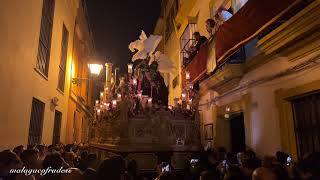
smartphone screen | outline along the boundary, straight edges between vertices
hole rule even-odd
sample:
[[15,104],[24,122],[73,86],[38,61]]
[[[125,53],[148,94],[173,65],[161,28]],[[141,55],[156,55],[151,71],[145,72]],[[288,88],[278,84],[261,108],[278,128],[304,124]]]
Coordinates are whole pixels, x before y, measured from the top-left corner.
[[290,166],[291,162],[292,164],[292,160],[291,156],[288,156],[287,159],[287,164],[285,165]]
[[199,159],[191,159],[190,162],[192,164],[200,162],[199,161]]
[[170,170],[170,165],[168,163],[164,162],[162,162],[161,165],[161,171],[164,172],[169,172]]

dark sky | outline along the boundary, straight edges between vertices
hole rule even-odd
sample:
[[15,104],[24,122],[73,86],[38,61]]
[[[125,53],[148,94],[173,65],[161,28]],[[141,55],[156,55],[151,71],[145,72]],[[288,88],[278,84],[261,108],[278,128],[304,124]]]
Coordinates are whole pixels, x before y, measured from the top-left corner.
[[132,54],[128,48],[129,43],[137,39],[140,34],[141,30],[144,30],[148,36],[153,32],[155,24],[160,12],[160,8],[161,0],[87,0],[88,13],[94,38],[95,46],[98,56],[102,62],[111,62],[121,67],[121,72],[126,72],[126,64],[131,60]]

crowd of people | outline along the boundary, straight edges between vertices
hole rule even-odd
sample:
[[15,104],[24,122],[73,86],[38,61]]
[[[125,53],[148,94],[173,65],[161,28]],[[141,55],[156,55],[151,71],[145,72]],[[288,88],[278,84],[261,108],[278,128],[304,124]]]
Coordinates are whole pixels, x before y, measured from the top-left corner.
[[[160,163],[155,169],[155,177],[147,177],[139,173],[137,163],[133,160],[126,162],[124,158],[118,155],[112,156],[100,161],[95,153],[91,153],[88,146],[83,144],[79,145],[68,144],[68,145],[59,144],[49,146],[37,145],[25,147],[21,145],[11,150],[5,150],[0,153],[0,180],[33,180],[37,179],[42,180],[79,180],[146,180],[150,179],[165,180],[252,180],[320,180],[320,153],[318,152],[307,155],[295,163],[289,154],[282,152],[277,152],[275,156],[266,156],[261,159],[257,158],[254,152],[250,150],[243,152],[235,153],[227,153],[225,149],[221,148],[214,150],[205,151],[194,154],[183,170],[174,170],[169,162],[165,167]],[[21,168],[30,169],[67,169],[69,173],[48,173],[44,174],[34,173],[11,173],[11,169],[23,169]]]

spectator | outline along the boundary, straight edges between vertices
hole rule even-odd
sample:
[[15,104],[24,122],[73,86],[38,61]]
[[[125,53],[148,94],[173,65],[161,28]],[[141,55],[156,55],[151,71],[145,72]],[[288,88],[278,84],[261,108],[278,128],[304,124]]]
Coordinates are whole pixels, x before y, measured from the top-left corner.
[[252,175],[252,180],[277,180],[277,178],[275,174],[271,169],[263,167],[262,167],[255,169]]
[[13,152],[9,150],[5,150],[5,151],[0,152],[0,179],[7,180],[14,180],[16,176],[16,174],[9,174],[10,169],[15,169],[20,168],[22,167],[22,163],[19,157]]
[[102,162],[97,171],[97,180],[106,180],[104,179],[120,180],[121,178],[124,174],[125,167],[125,163],[121,156],[114,156],[113,157],[106,159]]
[[216,23],[213,19],[209,18],[211,19],[207,19],[206,22],[206,29],[210,36],[211,37],[214,33],[215,35],[215,32],[217,31],[216,24]]
[[36,149],[27,149],[22,152],[20,156],[23,163],[26,168],[32,169],[38,167],[37,165],[39,157],[39,151]]
[[159,177],[158,176],[157,180],[176,180],[176,176],[171,172],[165,172],[161,173]]
[[46,146],[42,145],[37,145],[36,148],[38,149],[39,153],[39,160],[42,162],[46,156],[47,154],[47,150]]
[[219,180],[219,175],[214,171],[203,171],[200,176],[200,180]]
[[84,173],[84,179],[87,180],[96,179],[97,173],[95,169],[96,164],[97,162],[97,158],[96,154],[92,153],[87,156],[86,155],[85,162],[87,166],[87,167],[84,172],[83,175]]
[[196,32],[193,34],[196,41],[196,43],[195,47],[197,51],[199,51],[201,47],[207,40],[208,39],[204,36],[201,36],[199,32]]
[[13,149],[13,152],[17,154],[19,157],[20,155],[24,150],[24,146],[22,145],[20,145],[16,147]]

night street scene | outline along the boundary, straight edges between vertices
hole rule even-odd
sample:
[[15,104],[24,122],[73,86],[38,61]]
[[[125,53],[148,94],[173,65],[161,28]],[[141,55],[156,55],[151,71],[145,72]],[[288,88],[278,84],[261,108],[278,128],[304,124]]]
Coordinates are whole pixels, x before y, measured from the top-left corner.
[[320,0],[1,0],[0,11],[0,79],[2,83],[0,93],[0,180],[320,180]]

